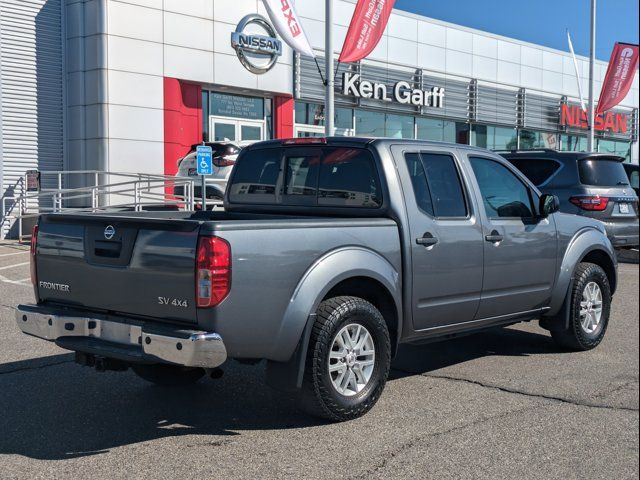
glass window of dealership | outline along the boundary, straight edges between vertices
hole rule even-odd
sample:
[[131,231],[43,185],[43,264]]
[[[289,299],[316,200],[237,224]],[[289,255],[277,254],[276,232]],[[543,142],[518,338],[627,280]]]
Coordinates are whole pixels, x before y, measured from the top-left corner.
[[[349,135],[414,139],[459,143],[495,150],[550,148],[566,151],[587,151],[587,136],[583,134],[532,130],[532,129],[450,120],[417,115],[407,115],[355,108],[346,108],[336,107],[335,124],[338,134]],[[296,101],[295,112],[296,136],[322,136],[324,132],[324,107],[318,104]],[[596,136],[597,151],[623,156],[628,162],[631,158],[631,141]]]

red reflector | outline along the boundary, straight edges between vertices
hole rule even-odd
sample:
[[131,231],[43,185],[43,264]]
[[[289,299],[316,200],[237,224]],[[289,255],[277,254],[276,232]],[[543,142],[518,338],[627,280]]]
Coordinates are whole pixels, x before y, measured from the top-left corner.
[[598,195],[593,196],[574,196],[569,199],[571,203],[585,210],[594,211],[602,211],[606,209],[608,205],[609,199],[608,197],[602,197]]
[[319,144],[327,144],[327,139],[323,137],[303,137],[301,138],[295,138],[286,140],[282,143],[285,145],[298,145]]
[[30,244],[30,271],[31,281],[34,286],[37,284],[36,255],[37,243],[38,227],[37,223],[32,230],[32,234]]
[[198,242],[198,246],[196,256],[196,292],[197,306],[201,308],[208,308],[216,306],[224,300],[230,291],[231,279],[231,251],[229,243],[222,239],[217,237],[201,237]]

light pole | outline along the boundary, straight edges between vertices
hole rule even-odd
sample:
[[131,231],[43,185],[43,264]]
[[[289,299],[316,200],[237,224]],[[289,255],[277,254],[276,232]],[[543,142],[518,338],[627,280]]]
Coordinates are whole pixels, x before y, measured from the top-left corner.
[[589,128],[587,150],[592,153],[595,149],[594,138],[594,124],[595,120],[594,103],[594,68],[595,60],[596,38],[596,0],[591,0],[591,13],[590,36],[590,46],[589,69],[589,117],[588,124]]
[[326,80],[325,103],[325,136],[333,136],[334,132],[334,101],[333,48],[333,40],[332,36],[333,26],[333,21],[332,0],[326,0],[325,5],[325,73]]

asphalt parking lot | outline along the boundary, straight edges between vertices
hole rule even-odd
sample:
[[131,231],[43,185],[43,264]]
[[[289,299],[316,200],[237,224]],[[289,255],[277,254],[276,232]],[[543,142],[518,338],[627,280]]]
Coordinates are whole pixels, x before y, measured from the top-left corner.
[[13,321],[13,305],[32,301],[27,248],[16,244],[0,244],[0,478],[350,478],[354,479],[383,478],[638,478],[638,299],[639,275],[637,262],[620,264],[620,287],[614,299],[609,330],[603,343],[593,352],[569,353],[559,350],[536,322],[493,330],[449,342],[402,348],[382,399],[366,417],[344,424],[325,424],[297,412],[292,399],[265,386],[262,366],[227,365],[223,379],[206,381],[185,390],[167,390],[147,384],[132,373],[99,373],[73,363],[73,355],[51,344],[21,334]]

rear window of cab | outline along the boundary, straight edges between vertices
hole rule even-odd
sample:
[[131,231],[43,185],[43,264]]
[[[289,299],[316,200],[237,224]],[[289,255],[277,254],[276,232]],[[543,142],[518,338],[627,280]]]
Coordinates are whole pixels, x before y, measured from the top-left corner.
[[381,186],[373,155],[367,149],[348,147],[314,146],[285,147],[246,150],[238,159],[229,189],[229,199],[232,203],[274,205],[373,208],[379,208],[382,204]]

